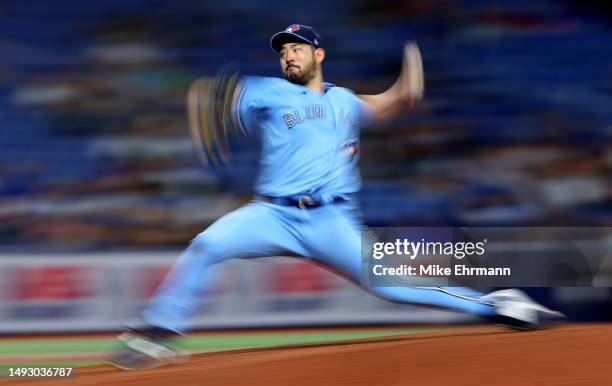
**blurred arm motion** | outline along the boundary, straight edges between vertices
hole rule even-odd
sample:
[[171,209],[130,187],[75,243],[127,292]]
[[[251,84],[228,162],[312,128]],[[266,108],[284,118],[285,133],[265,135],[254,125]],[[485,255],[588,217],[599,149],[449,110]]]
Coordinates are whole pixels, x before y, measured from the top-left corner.
[[239,93],[239,73],[233,65],[227,65],[216,74],[215,78],[201,78],[192,83],[187,94],[187,112],[191,136],[200,161],[205,165],[215,167],[227,164],[231,155],[228,136],[238,129],[235,124],[234,107],[236,97]]
[[398,113],[403,105],[414,106],[423,98],[424,90],[424,77],[423,66],[420,52],[418,46],[413,42],[407,42],[404,47],[404,51],[402,67],[400,75],[394,84],[387,90],[381,94],[373,95],[359,95],[359,98],[369,106],[372,110],[374,120],[378,122],[391,118]]

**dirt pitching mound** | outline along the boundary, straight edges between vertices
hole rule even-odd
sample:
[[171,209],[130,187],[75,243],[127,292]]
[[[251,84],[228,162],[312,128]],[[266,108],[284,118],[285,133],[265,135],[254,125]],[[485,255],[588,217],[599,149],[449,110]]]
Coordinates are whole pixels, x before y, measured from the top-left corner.
[[476,327],[455,327],[444,333],[400,336],[325,344],[203,354],[194,356],[188,363],[144,371],[123,371],[107,366],[95,366],[77,369],[74,378],[16,382],[20,384],[88,385],[217,385],[282,386],[317,385],[486,385],[527,385],[532,384],[555,385],[595,385],[610,384],[609,355],[612,345],[612,324],[570,324],[558,328],[532,332],[514,332],[496,326]]

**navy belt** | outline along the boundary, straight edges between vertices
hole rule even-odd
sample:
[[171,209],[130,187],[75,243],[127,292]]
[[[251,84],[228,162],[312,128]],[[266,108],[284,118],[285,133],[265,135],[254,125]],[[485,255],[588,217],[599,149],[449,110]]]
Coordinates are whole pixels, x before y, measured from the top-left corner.
[[306,195],[301,196],[297,197],[276,197],[260,195],[255,195],[255,200],[261,201],[278,205],[285,206],[291,206],[296,207],[302,209],[311,209],[320,207],[325,205],[341,203],[347,201],[344,198],[337,196],[332,199],[333,200],[327,202],[316,200],[310,196]]

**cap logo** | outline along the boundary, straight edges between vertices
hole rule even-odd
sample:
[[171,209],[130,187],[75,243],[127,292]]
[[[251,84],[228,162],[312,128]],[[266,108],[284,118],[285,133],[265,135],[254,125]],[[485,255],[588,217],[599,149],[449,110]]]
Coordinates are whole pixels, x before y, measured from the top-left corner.
[[319,45],[319,43],[317,39],[315,37],[314,41],[314,45]]
[[286,29],[286,32],[291,32],[296,31],[301,29],[300,25],[295,24],[290,26]]

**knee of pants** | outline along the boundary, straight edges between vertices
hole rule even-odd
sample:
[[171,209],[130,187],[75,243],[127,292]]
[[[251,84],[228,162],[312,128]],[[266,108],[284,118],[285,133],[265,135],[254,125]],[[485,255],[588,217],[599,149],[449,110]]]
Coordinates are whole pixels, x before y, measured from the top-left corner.
[[230,251],[229,251],[224,243],[214,240],[204,232],[195,237],[191,242],[188,248],[188,252],[197,256],[200,258],[205,259],[208,264],[213,264],[221,261],[227,258]]

